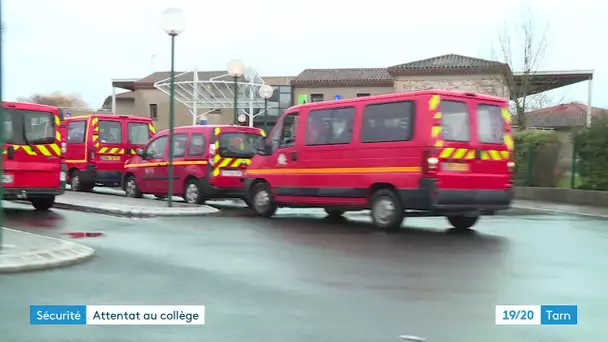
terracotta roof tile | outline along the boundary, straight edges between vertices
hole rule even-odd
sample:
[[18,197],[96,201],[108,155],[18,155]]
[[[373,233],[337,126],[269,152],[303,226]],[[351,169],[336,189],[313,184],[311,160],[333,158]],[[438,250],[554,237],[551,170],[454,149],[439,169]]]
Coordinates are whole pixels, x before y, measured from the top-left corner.
[[440,56],[412,62],[396,65],[388,68],[388,72],[394,76],[400,76],[424,74],[464,73],[489,72],[503,72],[509,69],[508,65],[504,63],[454,54],[448,54]]
[[[526,123],[527,127],[545,128],[581,127],[586,125],[586,121],[587,105],[574,102],[572,103],[564,104],[532,111],[526,113]],[[608,109],[593,107],[592,110],[592,118],[595,119],[601,118],[608,119]]]
[[295,86],[362,86],[368,85],[385,86],[393,86],[393,78],[388,72],[386,68],[346,68],[344,69],[306,69],[290,82]]

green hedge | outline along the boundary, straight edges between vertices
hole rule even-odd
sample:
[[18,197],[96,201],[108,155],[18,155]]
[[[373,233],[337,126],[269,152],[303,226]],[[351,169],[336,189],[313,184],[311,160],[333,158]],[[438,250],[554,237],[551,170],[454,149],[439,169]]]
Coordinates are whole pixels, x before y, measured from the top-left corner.
[[556,133],[552,131],[543,131],[527,130],[514,133],[515,149],[515,160],[516,165],[515,184],[519,186],[535,186],[554,187],[558,185],[560,178],[554,171],[557,167],[559,151],[561,147]]
[[580,178],[581,185],[578,188],[593,190],[608,190],[608,121],[603,120],[593,122],[591,127],[578,130],[573,133],[572,137],[577,159],[576,166],[576,170]]

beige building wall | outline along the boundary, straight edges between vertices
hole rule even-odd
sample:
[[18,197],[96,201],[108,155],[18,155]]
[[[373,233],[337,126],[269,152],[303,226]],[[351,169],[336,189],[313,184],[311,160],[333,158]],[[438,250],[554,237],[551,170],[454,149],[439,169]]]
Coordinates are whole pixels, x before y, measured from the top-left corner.
[[125,100],[117,99],[116,104],[116,113],[118,114],[131,115],[137,115],[136,113],[135,101],[133,99]]
[[357,94],[364,94],[377,95],[390,93],[394,92],[394,88],[390,87],[355,87],[333,88],[300,88],[294,87],[292,91],[293,97],[293,103],[297,104],[298,95],[307,95],[308,101],[311,101],[311,94],[324,94],[324,101],[333,100],[336,95],[340,95],[343,98],[353,98],[357,97]]
[[441,76],[400,76],[395,78],[394,92],[405,92],[418,90],[433,89],[454,90],[472,92],[507,98],[509,98],[509,92],[505,77],[501,75],[445,75]]

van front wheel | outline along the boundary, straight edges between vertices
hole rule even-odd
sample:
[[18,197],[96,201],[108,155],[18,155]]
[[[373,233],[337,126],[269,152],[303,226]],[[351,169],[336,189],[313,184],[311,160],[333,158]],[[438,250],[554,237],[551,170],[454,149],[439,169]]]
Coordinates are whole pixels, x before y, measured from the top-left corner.
[[255,185],[250,192],[250,206],[258,215],[266,217],[270,217],[275,214],[277,209],[277,205],[273,197],[272,193],[268,184],[264,182]]
[[401,201],[394,191],[387,189],[380,189],[373,194],[370,202],[371,208],[371,216],[374,225],[382,229],[389,230],[395,230],[400,228],[404,218],[404,210]]
[[50,196],[30,198],[32,199],[29,200],[36,210],[41,211],[47,211],[54,205],[55,201],[55,196],[53,195],[48,195]]
[[479,219],[479,216],[466,216],[460,215],[458,216],[447,216],[447,219],[449,222],[455,229],[462,230],[468,229],[475,225]]

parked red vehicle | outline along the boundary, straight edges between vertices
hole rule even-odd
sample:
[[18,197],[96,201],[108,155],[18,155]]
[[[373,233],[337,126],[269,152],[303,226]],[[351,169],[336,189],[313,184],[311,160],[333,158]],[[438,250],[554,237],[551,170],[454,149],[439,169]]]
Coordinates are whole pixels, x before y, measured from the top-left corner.
[[[256,128],[240,126],[198,126],[191,126],[174,128],[174,174],[173,193],[183,196],[186,202],[193,204],[202,204],[207,200],[213,198],[244,198],[243,177],[244,171],[250,163],[258,145],[265,135],[263,131]],[[137,151],[137,155],[129,160],[125,165],[126,170],[124,188],[127,196],[139,198],[144,194],[153,194],[159,197],[166,197],[168,192],[169,130],[164,130],[151,139],[145,148]]]
[[134,116],[103,114],[93,114],[89,116],[66,117],[62,125],[62,131],[66,141],[67,150],[65,154],[68,171],[68,180],[73,191],[91,191],[95,185],[106,186],[122,186],[125,172],[124,163],[132,156],[136,155],[136,149],[144,147],[155,132],[153,121],[149,118]]
[[349,210],[371,209],[372,220],[376,226],[384,228],[398,228],[406,216],[445,216],[455,228],[465,229],[473,226],[482,214],[509,208],[512,198],[512,178],[515,165],[512,159],[513,145],[507,101],[501,98],[451,91],[425,90],[299,105],[291,108],[284,114],[247,170],[245,181],[249,202],[257,214],[271,217],[279,207],[322,207],[331,215],[338,216]]
[[35,104],[15,102],[3,102],[4,116],[4,131],[5,141],[3,151],[3,173],[2,178],[3,198],[10,200],[21,199],[30,201],[37,210],[47,210],[53,206],[56,196],[64,193],[66,176],[66,166],[63,159],[62,152],[66,147],[62,145],[59,127],[62,114],[60,108]]

